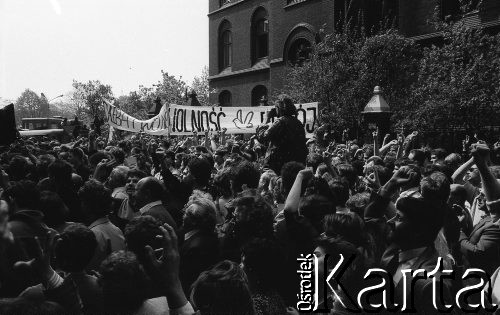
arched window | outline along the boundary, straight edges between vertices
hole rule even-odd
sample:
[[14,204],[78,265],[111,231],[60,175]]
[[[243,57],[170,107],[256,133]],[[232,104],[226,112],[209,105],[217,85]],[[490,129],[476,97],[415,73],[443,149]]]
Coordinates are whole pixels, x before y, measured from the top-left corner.
[[232,40],[231,25],[227,20],[220,24],[219,31],[219,72],[231,66],[232,62]]
[[257,85],[257,86],[253,88],[251,97],[252,99],[252,106],[258,106],[263,105],[260,103],[264,103],[267,102],[267,98],[268,92],[267,88],[263,85]]
[[228,107],[232,106],[232,98],[231,93],[227,90],[223,90],[219,95],[219,105],[223,107]]
[[315,34],[317,33],[315,29],[312,25],[305,23],[300,23],[293,28],[288,35],[284,46],[283,57],[287,65],[300,66],[306,61],[310,60],[313,49],[312,44],[315,40]]
[[311,52],[312,50],[311,43],[308,39],[304,38],[298,38],[292,42],[289,49],[288,48],[287,59],[288,63],[292,65],[296,65],[300,66],[306,61],[310,59]]
[[252,63],[259,59],[268,56],[269,46],[269,24],[267,12],[264,8],[259,8],[254,12],[252,19],[251,35]]

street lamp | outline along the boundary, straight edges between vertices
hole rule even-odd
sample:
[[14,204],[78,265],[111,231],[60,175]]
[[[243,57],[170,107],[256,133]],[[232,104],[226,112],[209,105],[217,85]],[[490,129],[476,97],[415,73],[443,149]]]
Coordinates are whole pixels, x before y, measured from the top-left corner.
[[365,107],[362,113],[361,113],[366,126],[372,132],[378,129],[379,131],[379,135],[385,135],[389,131],[390,127],[390,117],[392,113],[390,108],[387,102],[383,96],[383,91],[378,85],[374,89],[374,94],[368,103]]
[[[49,103],[56,99],[65,96],[62,94],[60,95],[59,95],[55,97],[48,101],[48,103]],[[43,96],[43,93],[42,94]]]

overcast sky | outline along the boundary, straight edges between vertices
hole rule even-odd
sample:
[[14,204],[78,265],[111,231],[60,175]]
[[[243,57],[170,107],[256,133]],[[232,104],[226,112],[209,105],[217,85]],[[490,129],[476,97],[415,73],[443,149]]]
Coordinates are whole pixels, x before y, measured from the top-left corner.
[[39,94],[44,93],[49,99],[56,96],[70,91],[73,78],[78,81],[97,80],[112,86],[115,96],[125,94],[142,84],[148,86],[160,79],[162,69],[176,76],[182,76],[185,81],[191,82],[194,76],[200,75],[202,70],[208,63],[208,4],[206,0],[0,0],[0,97],[14,100],[28,87]]

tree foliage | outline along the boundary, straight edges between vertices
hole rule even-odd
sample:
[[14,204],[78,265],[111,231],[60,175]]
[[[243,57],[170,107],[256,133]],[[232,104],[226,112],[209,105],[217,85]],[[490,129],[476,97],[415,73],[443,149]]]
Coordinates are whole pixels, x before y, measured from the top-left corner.
[[48,107],[48,103],[46,99],[41,97],[33,91],[29,89],[26,89],[15,102],[15,109],[16,119],[20,121],[22,118],[41,117],[47,117],[48,114],[46,108]]
[[461,20],[436,24],[437,29],[442,32],[442,37],[436,41],[436,45],[425,48],[400,35],[395,30],[384,30],[371,37],[362,36],[355,32],[345,31],[340,34],[327,35],[322,43],[315,45],[308,61],[300,66],[290,67],[285,75],[287,82],[283,91],[298,101],[319,101],[323,104],[322,119],[337,130],[349,128],[359,128],[360,113],[372,95],[374,86],[381,86],[393,113],[392,117],[393,127],[416,128],[424,132],[462,130],[469,132],[478,131],[486,126],[500,126],[500,35],[492,35],[479,28],[466,27]]
[[113,99],[113,93],[110,85],[106,85],[97,80],[92,80],[85,83],[74,80],[73,83],[73,90],[71,94],[71,102],[77,116],[87,122],[93,122],[95,118],[104,119],[104,106],[102,100],[103,98],[109,100]]
[[486,34],[479,29],[473,29],[455,25],[445,30],[444,45],[438,47],[434,46],[424,50],[424,55],[420,62],[418,84],[413,94],[413,101],[415,105],[411,114],[417,119],[412,120],[416,127],[432,129],[452,129],[463,128],[467,131],[476,131],[485,126],[498,125],[500,121],[498,117],[500,110],[500,37]]
[[209,72],[208,67],[204,67],[201,75],[194,78],[192,83],[192,87],[190,88],[196,92],[198,100],[202,106],[209,106],[211,105],[209,99],[210,91],[208,79],[209,75]]
[[323,104],[322,117],[336,129],[357,128],[359,124],[360,113],[372,95],[373,88],[378,85],[383,87],[386,99],[393,106],[393,110],[398,114],[406,109],[403,99],[409,94],[412,85],[416,80],[420,52],[414,43],[393,31],[389,30],[372,37],[365,37],[351,31],[327,35],[322,43],[314,46],[310,60],[301,66],[290,67],[286,73],[287,81],[283,92],[302,102],[311,101],[319,101]]

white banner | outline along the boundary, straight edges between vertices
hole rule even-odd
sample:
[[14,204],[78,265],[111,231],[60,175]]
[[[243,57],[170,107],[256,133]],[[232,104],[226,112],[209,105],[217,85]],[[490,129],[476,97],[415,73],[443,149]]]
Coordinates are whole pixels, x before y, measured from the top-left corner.
[[[135,132],[143,132],[153,135],[190,135],[195,131],[202,134],[205,130],[218,131],[227,128],[227,134],[251,134],[255,133],[257,126],[264,124],[266,120],[266,112],[273,108],[272,106],[246,107],[197,107],[177,105],[164,105],[158,115],[148,120],[139,120],[128,115],[108,102],[105,102],[105,108],[106,118],[110,125],[117,129]],[[310,137],[313,133],[318,124],[318,102],[313,103],[296,104],[298,113],[297,118],[303,123],[307,136]]]

